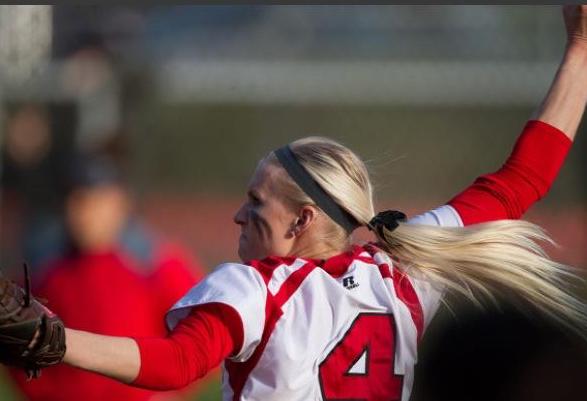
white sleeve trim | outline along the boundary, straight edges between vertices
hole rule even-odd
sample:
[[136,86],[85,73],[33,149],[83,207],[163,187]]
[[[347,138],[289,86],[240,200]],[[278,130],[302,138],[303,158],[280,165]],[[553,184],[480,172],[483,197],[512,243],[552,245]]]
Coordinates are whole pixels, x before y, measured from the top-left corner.
[[464,225],[460,216],[456,210],[450,205],[444,205],[416,216],[408,220],[409,225],[410,224],[429,225],[445,227],[463,227]]
[[188,315],[191,308],[195,306],[210,303],[223,303],[235,309],[240,316],[243,327],[243,344],[241,350],[232,358],[239,361],[248,359],[260,341],[265,323],[265,308],[267,293],[267,289],[261,275],[253,267],[235,263],[227,263],[219,266],[210,274],[175,304],[166,315],[166,324],[171,331],[180,320]]

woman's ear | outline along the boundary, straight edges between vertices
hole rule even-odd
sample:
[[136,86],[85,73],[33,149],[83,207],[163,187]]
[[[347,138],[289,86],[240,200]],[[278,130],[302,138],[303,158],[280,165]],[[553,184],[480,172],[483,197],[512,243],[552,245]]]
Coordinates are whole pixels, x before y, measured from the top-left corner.
[[292,229],[292,233],[295,237],[299,235],[306,231],[311,224],[316,220],[317,216],[317,211],[315,207],[308,205],[302,207],[299,212],[297,217],[294,222]]

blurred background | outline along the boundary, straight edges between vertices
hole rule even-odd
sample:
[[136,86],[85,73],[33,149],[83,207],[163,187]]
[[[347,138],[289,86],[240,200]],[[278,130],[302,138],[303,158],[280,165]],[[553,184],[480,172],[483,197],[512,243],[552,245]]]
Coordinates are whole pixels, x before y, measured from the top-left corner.
[[[0,151],[1,155],[0,266],[18,280],[20,262],[28,260],[41,294],[64,293],[95,281],[94,271],[83,280],[70,265],[93,269],[105,255],[114,256],[116,273],[131,271],[139,288],[170,279],[178,295],[221,261],[236,260],[237,228],[231,219],[244,195],[247,181],[259,158],[276,147],[305,135],[318,134],[338,139],[355,150],[369,163],[377,189],[377,205],[418,213],[444,203],[481,174],[496,170],[507,157],[517,136],[547,90],[564,50],[565,39],[560,9],[552,6],[182,6],[170,7],[24,6],[0,6]],[[583,379],[587,370],[584,346],[516,312],[489,311],[481,315],[466,308],[456,317],[444,312],[431,328],[424,350],[414,399],[465,399],[480,387],[508,376],[507,384],[483,391],[474,399],[537,399],[535,382],[545,383],[541,395],[565,387],[568,398],[558,393],[550,399],[585,399],[587,392]],[[587,133],[581,131],[562,171],[549,196],[532,209],[527,218],[544,226],[561,247],[550,249],[557,260],[587,269]],[[4,374],[0,388],[0,400],[74,400],[76,395],[49,398],[50,384],[28,393],[17,373]],[[175,394],[136,395],[137,399],[219,400],[217,371],[200,386]],[[63,308],[81,307],[83,298],[95,298],[94,308],[109,290],[92,295],[90,287],[63,302]],[[92,211],[110,201],[96,223],[83,212],[84,201]],[[173,297],[168,287],[148,293],[162,301],[159,310]],[[61,301],[48,295],[50,308]]]

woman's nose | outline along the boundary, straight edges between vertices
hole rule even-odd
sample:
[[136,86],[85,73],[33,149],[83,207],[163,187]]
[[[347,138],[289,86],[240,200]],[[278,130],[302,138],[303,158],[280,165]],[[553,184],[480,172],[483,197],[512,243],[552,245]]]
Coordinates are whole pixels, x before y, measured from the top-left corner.
[[235,224],[240,225],[244,225],[246,222],[246,218],[247,214],[245,208],[246,210],[246,204],[243,204],[238,210],[234,216],[233,220]]

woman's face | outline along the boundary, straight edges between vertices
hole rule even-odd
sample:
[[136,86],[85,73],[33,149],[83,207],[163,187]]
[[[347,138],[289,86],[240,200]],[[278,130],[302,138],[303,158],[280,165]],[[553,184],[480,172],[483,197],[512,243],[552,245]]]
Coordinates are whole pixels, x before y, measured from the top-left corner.
[[282,202],[278,195],[279,191],[276,178],[280,168],[262,161],[257,168],[248,186],[247,198],[234,217],[234,222],[241,226],[238,253],[241,260],[246,261],[254,259],[262,259],[268,256],[288,256],[292,250],[294,237],[292,231],[297,215]]

